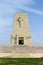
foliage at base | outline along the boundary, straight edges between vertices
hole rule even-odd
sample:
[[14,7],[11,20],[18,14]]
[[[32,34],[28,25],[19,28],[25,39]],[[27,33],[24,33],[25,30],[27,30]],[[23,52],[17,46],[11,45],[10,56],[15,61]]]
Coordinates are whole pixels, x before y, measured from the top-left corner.
[[43,58],[0,58],[0,65],[43,65]]

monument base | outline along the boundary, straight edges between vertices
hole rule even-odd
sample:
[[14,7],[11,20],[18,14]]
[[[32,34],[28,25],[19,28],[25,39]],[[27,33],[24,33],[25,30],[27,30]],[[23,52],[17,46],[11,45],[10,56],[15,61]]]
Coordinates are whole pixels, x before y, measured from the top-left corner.
[[32,54],[30,50],[29,46],[25,45],[16,45],[15,47],[14,45],[11,56],[13,58],[31,58]]

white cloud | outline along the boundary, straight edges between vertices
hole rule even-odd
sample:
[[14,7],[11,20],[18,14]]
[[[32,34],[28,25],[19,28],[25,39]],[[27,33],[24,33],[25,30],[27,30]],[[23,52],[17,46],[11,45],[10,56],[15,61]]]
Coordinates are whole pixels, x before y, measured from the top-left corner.
[[13,13],[17,12],[17,7],[19,11],[20,8],[21,9],[35,13],[41,15],[43,15],[43,12],[35,10],[31,8],[25,6],[26,4],[31,5],[29,4],[33,5],[31,4],[35,3],[35,0],[2,0],[0,4],[0,17],[4,16],[2,15],[7,16],[7,13],[9,17],[10,14],[15,14]]
[[10,0],[3,0],[3,1],[8,3],[11,4],[17,4],[15,5],[19,4],[23,4],[21,3],[26,4],[27,3],[28,4],[32,4],[36,2],[33,0],[12,0],[14,1]]
[[[41,15],[43,16],[43,11],[36,10],[28,7],[23,6],[23,8],[21,5],[21,10],[22,8],[23,10],[31,12],[36,14]],[[18,8],[19,10],[20,8],[20,7]]]
[[[39,11],[25,6],[27,3],[29,5],[35,4],[35,0],[13,0],[13,1],[12,0],[4,0],[4,3],[8,3],[6,4],[7,8],[5,7],[7,11],[5,11],[10,13],[11,12],[11,13],[14,13],[17,12],[17,7],[19,11],[19,9],[22,9],[26,11],[29,11],[39,15],[43,15],[43,12],[42,11]],[[9,8],[11,8],[9,9]],[[9,5],[8,5],[9,4]],[[9,7],[8,7],[9,6]],[[15,9],[16,8],[16,9]]]
[[39,15],[43,15],[43,11],[36,10],[31,8],[28,8],[27,11],[29,11]]

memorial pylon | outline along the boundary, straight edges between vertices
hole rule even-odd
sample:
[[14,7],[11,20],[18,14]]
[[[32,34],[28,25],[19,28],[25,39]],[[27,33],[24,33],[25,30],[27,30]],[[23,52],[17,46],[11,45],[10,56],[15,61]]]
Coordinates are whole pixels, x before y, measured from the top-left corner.
[[28,22],[28,17],[27,13],[16,13],[14,19],[13,29],[11,39],[11,46],[18,45],[26,45],[31,46],[32,45],[31,42],[31,38],[29,29]]

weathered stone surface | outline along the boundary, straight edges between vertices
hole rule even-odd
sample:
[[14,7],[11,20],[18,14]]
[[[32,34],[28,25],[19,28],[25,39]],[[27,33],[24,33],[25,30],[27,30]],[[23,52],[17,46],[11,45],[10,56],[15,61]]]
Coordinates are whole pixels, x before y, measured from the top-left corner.
[[[11,38],[11,46],[18,45],[19,45],[19,40],[23,40],[24,41],[24,44],[22,45],[26,45],[31,46],[32,44],[30,33],[29,27],[28,24],[29,20],[28,22],[28,14],[26,13],[16,13],[14,19],[13,30]],[[25,39],[23,39],[23,38],[24,38]]]

